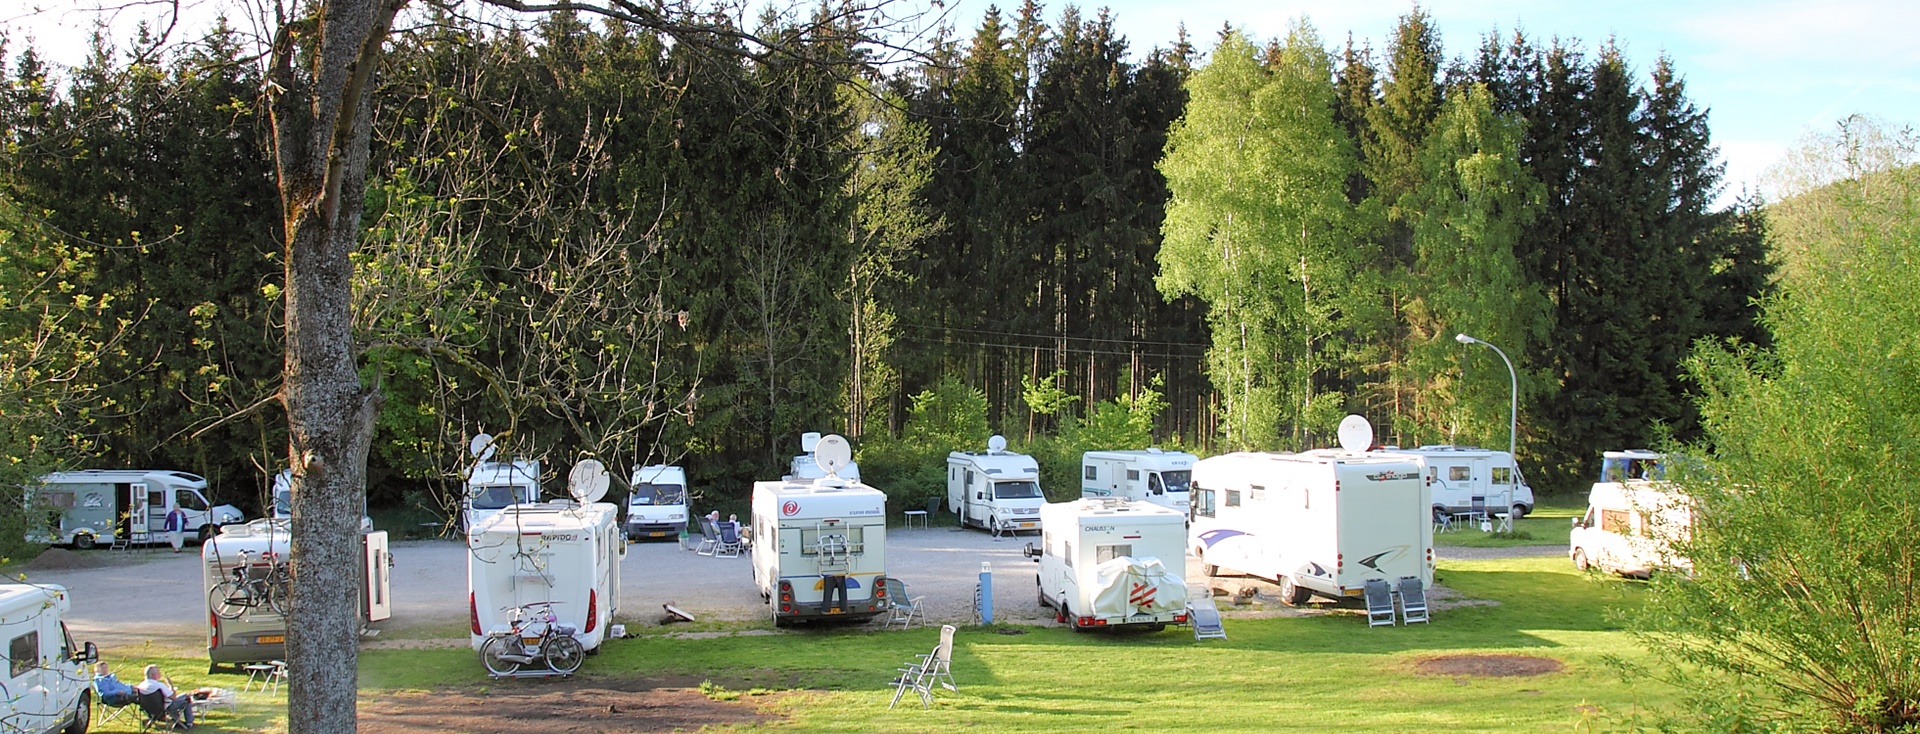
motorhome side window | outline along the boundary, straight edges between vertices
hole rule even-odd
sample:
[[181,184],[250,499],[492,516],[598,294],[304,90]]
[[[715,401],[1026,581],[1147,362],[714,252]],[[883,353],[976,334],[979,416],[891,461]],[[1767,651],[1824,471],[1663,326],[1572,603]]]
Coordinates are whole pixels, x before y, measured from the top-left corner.
[[1140,480],[1139,470],[1132,469],[1127,470],[1127,480],[1131,482]]
[[1226,490],[1226,497],[1225,506],[1230,507],[1237,507],[1241,506],[1241,493],[1237,490]]
[[1064,552],[1062,556],[1066,566],[1069,568],[1074,568],[1074,555],[1072,542],[1069,541],[1064,543]]
[[1150,494],[1156,495],[1160,495],[1164,493],[1164,489],[1162,485],[1158,474],[1153,474],[1149,476],[1148,488]]
[[1632,532],[1628,512],[1621,510],[1602,509],[1600,513],[1601,531],[1625,534]]
[[203,499],[198,493],[188,490],[175,490],[175,501],[178,506],[188,511],[204,511],[208,508]]
[[1492,479],[1492,484],[1499,485],[1504,485],[1511,484],[1512,470],[1510,467],[1498,467],[1493,469],[1491,473]]
[[38,654],[39,644],[37,631],[33,631],[12,639],[9,646],[10,676],[17,678],[25,672],[38,667]]
[[1089,466],[1084,467],[1083,476],[1084,480],[1092,481],[1097,480],[1098,467],[1089,465]]
[[1449,468],[1449,481],[1469,481],[1471,478],[1471,472],[1470,467],[1464,466],[1454,466]]
[[149,507],[164,507],[166,499],[166,494],[164,490],[149,490],[147,493]]
[[1214,491],[1194,486],[1192,490],[1194,496],[1192,507],[1195,516],[1206,517],[1214,517]]
[[1120,557],[1130,557],[1132,553],[1130,544],[1111,544],[1096,546],[1096,563],[1103,563]]

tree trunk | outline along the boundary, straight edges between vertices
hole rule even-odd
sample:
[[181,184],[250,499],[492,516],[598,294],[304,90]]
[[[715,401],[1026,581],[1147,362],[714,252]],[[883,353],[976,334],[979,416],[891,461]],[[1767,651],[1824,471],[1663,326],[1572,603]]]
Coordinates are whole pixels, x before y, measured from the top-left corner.
[[352,331],[352,254],[360,228],[369,156],[370,118],[369,90],[384,39],[403,0],[331,0],[315,9],[316,16],[282,25],[275,38],[269,75],[275,86],[272,104],[276,164],[286,236],[286,355],[282,396],[290,421],[290,464],[293,470],[292,537],[293,598],[287,640],[289,669],[288,730],[294,734],[347,732],[356,729],[358,601],[358,522],[363,504],[365,468],[373,430],[374,392],[361,383]]

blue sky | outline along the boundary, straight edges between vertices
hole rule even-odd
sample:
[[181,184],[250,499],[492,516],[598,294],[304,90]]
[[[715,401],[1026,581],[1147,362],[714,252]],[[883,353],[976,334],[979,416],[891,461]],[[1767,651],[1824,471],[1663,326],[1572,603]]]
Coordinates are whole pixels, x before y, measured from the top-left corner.
[[[1911,0],[1586,0],[1430,0],[1420,5],[1429,13],[1450,56],[1470,53],[1496,26],[1504,36],[1519,28],[1538,41],[1555,37],[1578,39],[1589,51],[1613,37],[1642,79],[1660,54],[1672,56],[1695,103],[1709,110],[1712,134],[1724,158],[1729,196],[1745,184],[1768,192],[1764,172],[1811,130],[1825,132],[1846,115],[1862,113],[1896,124],[1920,123],[1920,45],[1910,38],[1920,23],[1920,4]],[[1331,47],[1349,35],[1383,49],[1398,19],[1415,6],[1408,1],[1362,0],[1329,3],[1298,0],[1114,0],[1080,7],[1089,16],[1100,7],[1112,8],[1118,29],[1141,57],[1151,47],[1171,45],[1177,25],[1184,21],[1201,50],[1210,49],[1221,26],[1229,22],[1262,40],[1283,33],[1291,19],[1306,15]],[[37,37],[41,50],[60,62],[77,62],[84,47],[85,30],[98,14],[73,11],[75,7],[130,6],[117,25],[130,28],[130,18],[156,6],[127,0],[0,0],[0,25]],[[948,18],[966,38],[990,3],[985,0],[947,0]],[[183,0],[193,15],[208,16],[212,7],[231,6],[230,0]],[[1048,22],[1057,20],[1065,2],[1047,3]],[[1004,14],[1017,8],[1020,0],[1000,0]],[[927,0],[896,0],[923,8]]]

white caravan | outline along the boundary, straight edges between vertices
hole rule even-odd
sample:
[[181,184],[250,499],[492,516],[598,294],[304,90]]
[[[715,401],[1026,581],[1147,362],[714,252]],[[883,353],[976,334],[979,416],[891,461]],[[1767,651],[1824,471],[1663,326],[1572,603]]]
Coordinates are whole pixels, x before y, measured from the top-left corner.
[[1585,516],[1574,520],[1570,536],[1570,558],[1581,571],[1591,567],[1627,575],[1646,576],[1656,569],[1669,568],[1685,571],[1691,568],[1691,562],[1674,551],[1673,543],[1689,537],[1692,513],[1691,501],[1664,478],[1663,455],[1643,450],[1604,452],[1601,479],[1592,486]]
[[[817,459],[815,453],[822,434],[815,432],[808,432],[801,435],[802,453],[792,457],[787,477],[804,480],[817,479],[826,476]],[[848,481],[858,482],[861,478],[857,462],[848,459],[845,465],[838,470],[837,477]]]
[[1038,557],[1037,581],[1041,606],[1056,609],[1056,617],[1076,630],[1138,626],[1157,631],[1169,624],[1186,624],[1187,587],[1184,579],[1186,534],[1185,515],[1160,505],[1118,498],[1094,498],[1046,505],[1041,509],[1042,537],[1040,548],[1029,543],[1026,554]]
[[1149,448],[1144,450],[1092,451],[1083,453],[1081,489],[1083,497],[1116,497],[1153,503],[1173,509],[1184,515],[1188,511],[1191,468],[1198,458],[1190,453]]
[[643,538],[676,538],[685,532],[688,519],[688,486],[684,470],[679,467],[663,465],[634,467],[630,478],[625,525],[626,534],[629,540],[636,541]]
[[1335,599],[1362,596],[1366,580],[1381,579],[1392,585],[1403,577],[1416,577],[1424,587],[1432,584],[1434,561],[1429,493],[1417,457],[1318,450],[1299,454],[1235,453],[1203,459],[1195,465],[1189,547],[1212,575],[1224,568],[1277,581],[1284,603],[1303,604],[1315,593]]
[[25,489],[30,516],[44,516],[47,522],[28,528],[27,540],[68,545],[79,550],[118,539],[133,543],[160,542],[167,514],[177,506],[187,515],[184,535],[206,540],[222,525],[244,520],[244,513],[230,505],[211,505],[205,493],[209,485],[203,477],[185,472],[164,470],[88,470],[50,473]]
[[1385,453],[1413,454],[1422,458],[1427,468],[1427,479],[1431,488],[1433,512],[1451,514],[1473,512],[1477,505],[1487,512],[1509,512],[1514,520],[1531,513],[1535,503],[1533,491],[1517,469],[1511,453],[1468,446],[1429,445],[1411,449],[1389,449]]
[[[276,559],[283,562],[288,558],[291,536],[288,519],[263,519],[224,527],[221,532],[202,545],[203,587],[201,593],[211,609],[213,589],[223,581],[233,578],[233,570],[247,564],[263,572]],[[224,665],[238,668],[246,664],[285,659],[286,618],[264,604],[243,610],[236,619],[223,619],[212,613],[207,614],[210,673]],[[360,625],[389,620],[392,610],[390,571],[393,564],[386,531],[363,530],[360,536],[360,561],[358,565]]]
[[0,727],[9,732],[44,734],[60,731],[84,734],[91,722],[92,672],[86,667],[99,658],[96,646],[90,642],[77,649],[62,617],[72,606],[65,588],[57,585],[10,583],[0,585],[0,639],[7,640],[9,664],[7,672],[0,675],[0,686],[7,694],[0,698]]
[[777,627],[797,621],[828,619],[864,620],[888,611],[890,604],[881,580],[886,574],[886,495],[877,489],[837,475],[852,456],[844,438],[831,434],[819,440],[816,452],[824,478],[803,480],[792,477],[755,483],[751,502],[752,572],[759,594],[768,601],[770,616]]
[[490,633],[510,628],[509,609],[537,602],[554,602],[552,610],[560,623],[574,626],[576,639],[588,650],[598,649],[615,617],[620,596],[619,565],[628,547],[618,525],[618,507],[610,503],[559,500],[543,503],[515,504],[493,513],[469,530],[470,644],[478,652]]
[[985,453],[954,451],[948,456],[948,508],[959,517],[962,526],[973,525],[997,533],[1039,529],[1039,510],[1046,502],[1038,481],[1038,464],[1031,456],[1005,451],[1006,439],[995,434],[990,439]]

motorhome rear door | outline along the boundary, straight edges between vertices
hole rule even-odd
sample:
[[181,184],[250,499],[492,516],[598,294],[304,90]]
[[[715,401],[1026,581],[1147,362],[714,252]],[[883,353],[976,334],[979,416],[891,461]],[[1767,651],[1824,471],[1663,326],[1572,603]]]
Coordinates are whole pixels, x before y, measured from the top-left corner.
[[391,557],[389,549],[388,534],[385,530],[363,534],[364,587],[362,591],[367,622],[375,622],[390,619],[392,611],[392,602],[390,596],[390,579]]

